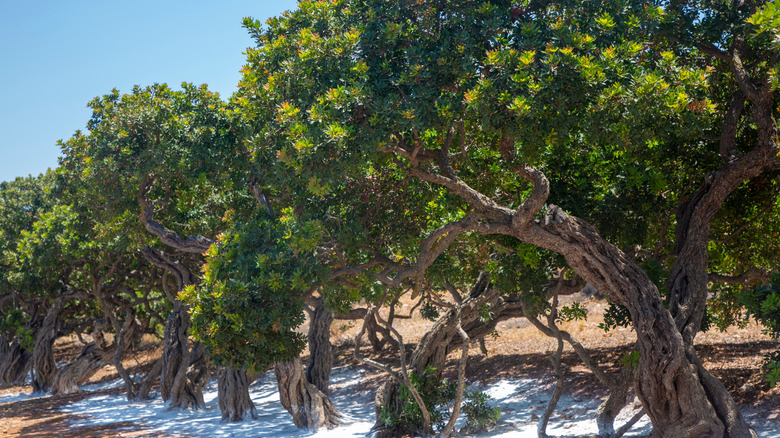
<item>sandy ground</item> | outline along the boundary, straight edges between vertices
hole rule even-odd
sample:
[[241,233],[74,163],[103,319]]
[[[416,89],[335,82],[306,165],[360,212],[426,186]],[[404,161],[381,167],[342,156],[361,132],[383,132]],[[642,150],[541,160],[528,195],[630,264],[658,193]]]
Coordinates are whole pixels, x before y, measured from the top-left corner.
[[[185,418],[155,413],[165,409],[162,405],[147,405],[146,414],[128,410],[113,366],[106,366],[91,378],[83,392],[66,396],[29,398],[30,386],[0,388],[0,437],[107,437],[111,436],[142,437],[218,436],[213,428],[185,432],[176,428],[161,428],[154,418],[174,424],[189,421]],[[486,339],[488,355],[483,357],[476,346],[472,348],[467,368],[468,382],[492,393],[504,412],[502,422],[492,436],[515,436],[535,421],[544,405],[544,391],[553,382],[548,353],[555,348],[555,341],[542,335],[524,319],[513,319],[498,324],[498,337]],[[697,336],[698,350],[704,363],[728,388],[754,424],[769,425],[763,435],[780,438],[780,387],[771,388],[762,378],[761,364],[763,355],[778,348],[778,343],[763,335],[759,326],[752,323],[743,329],[735,328],[723,333],[713,331]],[[334,387],[343,393],[341,402],[361,426],[330,436],[363,436],[366,422],[371,422],[373,392],[386,378],[380,372],[356,364],[352,358],[353,338],[360,328],[357,321],[337,321],[333,323],[332,336],[337,358]],[[632,329],[620,329],[605,334],[598,326],[605,302],[588,299],[589,320],[566,323],[562,326],[579,339],[607,368],[614,369],[636,339]],[[566,395],[557,415],[566,423],[574,424],[588,414],[604,391],[589,371],[582,365],[568,346],[562,358],[566,367]],[[264,376],[253,385],[255,401],[268,415],[265,429],[236,429],[223,436],[292,436],[298,434],[284,412],[273,399],[272,377]],[[144,371],[159,355],[159,347],[149,341],[141,345],[141,350],[124,361],[132,372]],[[410,350],[430,324],[415,313],[410,320],[399,320],[398,328]],[[64,363],[76,355],[80,347],[78,339],[59,339],[55,346],[57,361]],[[396,354],[386,349],[374,358],[391,364],[397,363]],[[98,415],[108,411],[117,413],[109,420],[97,421]],[[560,429],[550,430],[552,435],[570,435],[574,430]],[[408,313],[413,303],[404,303],[399,313]],[[204,425],[215,420],[203,418]],[[366,345],[363,354],[372,354]],[[213,427],[220,428],[218,419]]]

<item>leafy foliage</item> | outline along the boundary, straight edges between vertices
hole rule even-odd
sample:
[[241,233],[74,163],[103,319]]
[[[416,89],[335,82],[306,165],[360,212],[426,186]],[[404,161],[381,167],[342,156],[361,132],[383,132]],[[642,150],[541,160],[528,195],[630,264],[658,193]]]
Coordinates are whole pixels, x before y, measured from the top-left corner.
[[770,281],[767,285],[756,287],[741,296],[744,305],[748,313],[754,317],[765,327],[768,334],[776,338],[780,337],[780,273],[776,273],[771,276]]
[[258,213],[250,220],[236,224],[231,230],[221,235],[218,243],[208,251],[201,284],[188,287],[180,298],[191,305],[193,332],[208,348],[211,355],[217,363],[239,367],[243,365],[259,370],[279,361],[292,359],[302,351],[305,345],[305,336],[294,331],[304,320],[302,296],[313,288],[322,278],[322,271],[316,260],[316,237],[319,226],[316,222],[302,222],[286,214],[278,219],[272,219],[265,213]]
[[562,306],[558,311],[558,322],[566,321],[566,322],[583,320],[587,320],[587,308],[583,306],[578,302],[574,302],[569,306]]
[[474,434],[484,432],[497,423],[501,416],[501,411],[499,407],[491,407],[489,403],[490,396],[483,392],[474,390],[466,392],[463,408],[466,418],[465,433]]
[[[447,411],[447,405],[455,398],[456,384],[437,377],[436,369],[428,366],[421,375],[410,373],[409,377],[412,384],[420,395],[431,416],[431,424],[434,429],[441,429],[448,418]],[[379,417],[389,428],[394,429],[402,433],[418,433],[423,430],[424,423],[422,412],[406,384],[399,387],[398,402],[401,409],[396,409],[384,404],[380,409]]]
[[[780,336],[780,273],[776,273],[771,276],[770,283],[764,286],[756,287],[741,295],[742,302],[749,315],[753,316],[757,320],[766,328],[766,332],[776,339]],[[780,381],[780,351],[775,351],[766,355],[764,367],[766,371],[765,380],[774,386]]]
[[[409,374],[410,380],[422,398],[431,416],[431,423],[435,430],[442,429],[451,414],[451,404],[455,401],[456,391],[456,383],[438,377],[435,369],[428,365],[421,376],[414,373]],[[398,402],[401,407],[392,407],[388,405],[384,405],[380,408],[379,417],[385,425],[401,434],[415,434],[421,432],[424,424],[421,410],[407,386],[403,385],[399,388]],[[464,394],[464,402],[461,410],[466,414],[467,423],[464,430],[468,433],[480,433],[496,423],[500,417],[500,408],[490,406],[489,402],[491,398],[483,392],[475,390],[467,390]]]
[[30,350],[32,349],[34,341],[34,331],[26,327],[29,318],[21,309],[12,309],[6,314],[4,318],[0,314],[0,334],[8,334],[19,341],[22,348]]

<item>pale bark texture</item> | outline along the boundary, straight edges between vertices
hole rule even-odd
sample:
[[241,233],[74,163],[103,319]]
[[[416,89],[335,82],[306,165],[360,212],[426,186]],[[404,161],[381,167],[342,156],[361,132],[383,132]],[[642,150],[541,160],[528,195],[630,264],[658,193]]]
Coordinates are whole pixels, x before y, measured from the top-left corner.
[[308,368],[304,371],[301,359],[297,358],[289,362],[280,362],[275,365],[275,371],[282,404],[291,415],[296,426],[303,429],[316,430],[324,427],[329,428],[335,427],[340,423],[341,415],[336,409],[328,397],[329,379],[333,363],[333,354],[330,339],[330,328],[334,317],[332,313],[326,310],[322,298],[316,298],[314,310],[310,312],[310,326],[308,334],[310,357]]
[[281,403],[286,410],[292,415],[294,424],[301,429],[315,430],[323,428],[332,428],[338,426],[341,416],[326,394],[321,391],[313,384],[308,381],[304,373],[301,358],[297,358],[292,361],[286,362],[278,362],[275,366],[275,372],[277,380]]
[[218,379],[218,398],[219,406],[222,416],[222,420],[234,422],[242,421],[247,415],[253,419],[257,418],[255,406],[250,398],[248,389],[251,382],[245,369],[238,370],[231,367],[226,367],[220,371]]

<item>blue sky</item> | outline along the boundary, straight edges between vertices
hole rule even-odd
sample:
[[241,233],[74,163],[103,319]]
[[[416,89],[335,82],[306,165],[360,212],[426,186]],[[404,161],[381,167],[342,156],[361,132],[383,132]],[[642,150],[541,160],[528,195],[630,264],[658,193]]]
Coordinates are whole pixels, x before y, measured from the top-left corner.
[[176,90],[181,82],[204,83],[227,98],[235,89],[244,60],[243,51],[253,42],[241,25],[242,17],[249,16],[262,20],[295,8],[295,0],[250,1],[86,0],[0,0],[0,181],[11,180],[18,176],[36,175],[56,166],[59,152],[56,140],[69,138],[76,130],[84,130],[91,113],[85,106],[91,99],[117,88],[122,92],[129,92],[132,86],[166,82]]

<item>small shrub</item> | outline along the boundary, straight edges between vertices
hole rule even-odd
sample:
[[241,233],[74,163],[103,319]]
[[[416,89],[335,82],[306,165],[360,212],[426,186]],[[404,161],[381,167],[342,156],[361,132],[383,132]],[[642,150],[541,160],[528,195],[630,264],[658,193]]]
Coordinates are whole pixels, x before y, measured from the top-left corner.
[[639,351],[634,351],[624,355],[620,359],[621,366],[630,367],[635,373],[639,363],[640,355]]
[[[445,426],[451,415],[457,388],[457,384],[438,377],[435,367],[427,367],[421,375],[410,373],[410,381],[419,393],[431,417],[431,425],[435,432],[441,431]],[[401,435],[407,434],[412,435],[418,434],[422,431],[424,424],[422,413],[411,392],[405,384],[398,388],[398,404],[394,406],[389,404],[383,405],[380,409],[379,417],[387,427],[396,431]],[[480,391],[466,391],[462,410],[467,419],[466,430],[470,433],[477,433],[495,425],[500,417],[500,408],[491,408],[489,404],[490,396]]]
[[[420,395],[431,417],[431,424],[435,431],[443,427],[448,417],[448,404],[455,398],[456,384],[437,377],[436,368],[428,366],[420,376],[415,373],[410,374],[410,381]],[[405,384],[398,389],[398,405],[394,407],[389,405],[383,405],[380,409],[380,418],[385,425],[400,432],[413,434],[423,430],[424,422],[421,409],[415,400],[410,390]]]
[[766,355],[765,358],[764,368],[766,371],[766,375],[764,379],[767,382],[773,387],[780,381],[780,351],[776,351]]
[[467,421],[464,431],[470,434],[483,432],[496,425],[501,415],[500,407],[491,407],[489,403],[490,396],[481,391],[470,391],[466,393],[463,411],[466,415]]

